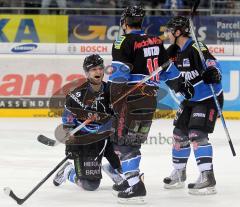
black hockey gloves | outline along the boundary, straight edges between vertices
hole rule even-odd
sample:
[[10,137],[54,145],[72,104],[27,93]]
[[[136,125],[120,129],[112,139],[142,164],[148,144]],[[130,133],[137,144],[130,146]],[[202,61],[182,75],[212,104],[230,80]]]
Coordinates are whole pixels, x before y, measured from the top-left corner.
[[211,66],[206,69],[208,70],[205,70],[202,74],[202,78],[204,82],[204,83],[209,84],[220,83],[222,78],[222,76],[218,69],[212,66]]
[[194,88],[190,82],[188,81],[184,81],[183,83],[182,81],[180,88],[178,92],[182,94],[186,99],[191,99],[194,95]]

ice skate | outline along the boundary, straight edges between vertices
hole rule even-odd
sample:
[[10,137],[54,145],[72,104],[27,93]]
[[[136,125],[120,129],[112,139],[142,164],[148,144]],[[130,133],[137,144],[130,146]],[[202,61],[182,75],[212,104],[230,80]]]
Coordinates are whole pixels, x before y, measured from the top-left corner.
[[118,193],[118,203],[125,204],[145,204],[146,202],[146,190],[145,186],[143,182],[143,177],[141,174],[139,182],[134,185],[129,187],[125,190]]
[[216,194],[217,192],[215,188],[216,182],[214,175],[213,170],[207,170],[209,171],[205,171],[201,172],[201,173],[198,179],[195,183],[192,183],[188,184],[189,194],[198,195],[207,195]]
[[139,172],[130,172],[132,173],[127,173],[125,176],[124,174],[125,178],[121,178],[123,179],[119,182],[114,184],[112,188],[113,188],[114,192],[114,195],[117,191],[117,193],[121,191],[125,191],[126,189],[130,187],[128,181],[128,180],[137,176],[139,176]]
[[130,186],[128,182],[128,180],[137,176],[139,176],[139,173],[133,172],[135,173],[128,173],[125,175],[123,175],[122,180],[121,178],[120,182],[116,183],[112,186],[113,191],[113,195],[116,196],[119,194],[117,193],[127,190]]
[[119,183],[116,183],[112,186],[113,192],[112,192],[114,196],[117,196],[119,192],[123,191],[130,187],[127,180],[126,179],[122,179]]
[[55,176],[53,180],[54,185],[57,186],[61,185],[64,181],[65,183],[67,179],[69,175],[69,173],[70,173],[73,168],[74,170],[72,163],[70,162],[66,162],[64,165],[58,172]]
[[164,188],[167,189],[178,189],[183,188],[185,187],[186,175],[186,168],[182,168],[184,169],[174,169],[170,176],[165,178],[164,177],[163,183],[164,181]]
[[119,183],[115,183],[112,188],[113,188],[114,191],[122,191],[126,190],[129,186],[128,181],[124,179],[122,179]]

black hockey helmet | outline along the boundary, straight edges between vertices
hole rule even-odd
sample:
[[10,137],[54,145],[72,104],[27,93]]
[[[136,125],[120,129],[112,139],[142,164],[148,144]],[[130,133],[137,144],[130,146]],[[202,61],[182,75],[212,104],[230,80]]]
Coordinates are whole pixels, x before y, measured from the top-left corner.
[[182,35],[187,36],[190,34],[190,28],[189,19],[183,16],[178,16],[174,17],[167,22],[166,26],[173,34],[176,30],[180,30],[182,34]]
[[121,16],[120,23],[121,27],[125,21],[127,25],[134,27],[141,27],[143,19],[144,19],[145,13],[145,12],[141,6],[129,6],[125,8]]
[[104,68],[104,63],[103,58],[102,58],[97,54],[93,54],[89,56],[87,56],[84,60],[83,67],[84,71],[88,72],[91,68],[98,66],[102,66],[100,67]]

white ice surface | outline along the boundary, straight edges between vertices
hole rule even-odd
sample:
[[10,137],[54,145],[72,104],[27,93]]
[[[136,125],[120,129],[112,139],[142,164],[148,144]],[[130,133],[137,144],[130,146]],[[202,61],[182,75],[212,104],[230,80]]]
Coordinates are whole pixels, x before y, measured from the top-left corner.
[[[159,206],[164,207],[168,206],[181,207],[191,206],[192,207],[224,207],[228,206],[235,207],[239,206],[240,200],[240,121],[226,121],[236,150],[237,156],[233,157],[230,150],[227,139],[220,121],[217,122],[215,133],[209,137],[214,147],[214,167],[218,194],[210,196],[195,196],[187,194],[187,189],[175,190],[164,190],[162,181],[165,176],[169,175],[172,169],[171,162],[171,144],[162,143],[163,138],[155,144],[153,138],[151,143],[145,144],[142,149],[141,171],[145,173],[145,182],[147,190],[147,204],[144,206]],[[40,133],[53,137],[53,133],[56,126],[60,123],[60,119],[34,119],[28,118],[24,119],[2,118],[0,121],[0,207],[11,207],[18,206],[12,199],[4,194],[3,187],[9,187],[14,191],[16,195],[22,198],[39,182],[65,157],[63,144],[53,148],[38,143],[36,139]],[[116,199],[112,194],[111,188],[112,184],[111,180],[103,173],[103,178],[100,188],[94,192],[87,192],[68,182],[59,187],[52,186],[52,177],[22,205],[26,207],[60,207],[99,206],[103,207],[108,206],[127,206],[117,204]],[[162,137],[168,138],[172,136],[172,120],[159,120],[154,122],[149,136],[159,138],[159,132]],[[187,174],[187,183],[197,180],[198,174],[198,170],[192,153],[188,163]]]

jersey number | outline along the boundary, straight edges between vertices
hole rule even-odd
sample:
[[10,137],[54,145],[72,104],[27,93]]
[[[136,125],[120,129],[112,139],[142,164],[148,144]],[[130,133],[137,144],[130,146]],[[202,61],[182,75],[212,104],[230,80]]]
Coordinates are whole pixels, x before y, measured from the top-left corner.
[[[154,58],[153,60],[150,58],[148,58],[147,61],[147,67],[150,74],[156,69],[159,67],[158,64],[158,58]],[[154,81],[159,81],[159,76],[158,74],[156,75],[155,76],[150,79]]]

